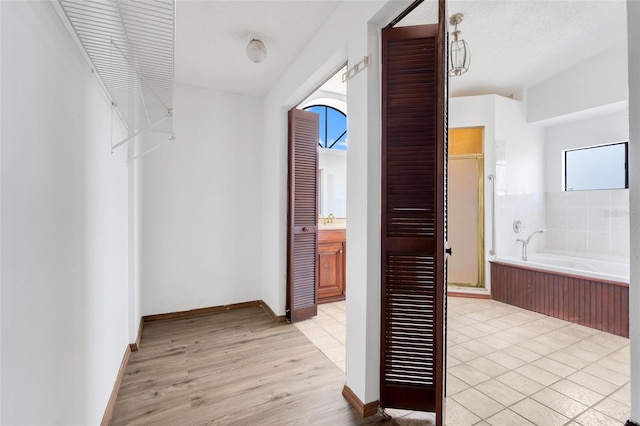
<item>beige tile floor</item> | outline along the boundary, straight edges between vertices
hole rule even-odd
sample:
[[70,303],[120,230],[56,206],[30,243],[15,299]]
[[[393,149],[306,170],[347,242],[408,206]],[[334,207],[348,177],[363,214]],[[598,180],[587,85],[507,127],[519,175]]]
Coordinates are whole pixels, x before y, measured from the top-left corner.
[[[485,425],[516,426],[520,425],[621,426],[629,417],[629,340],[624,338],[491,300],[450,297],[448,322],[447,382],[446,421],[451,426]],[[345,371],[346,302],[318,305],[318,317],[295,324],[319,349],[341,369]],[[411,417],[412,413],[393,411],[393,417]],[[429,416],[421,416],[429,424]]]

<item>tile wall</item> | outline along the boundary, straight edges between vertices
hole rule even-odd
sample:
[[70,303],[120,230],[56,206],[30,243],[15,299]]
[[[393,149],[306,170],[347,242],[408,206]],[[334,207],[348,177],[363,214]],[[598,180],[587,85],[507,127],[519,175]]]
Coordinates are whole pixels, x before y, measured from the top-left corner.
[[546,241],[546,250],[556,252],[574,254],[580,256],[599,259],[629,261],[629,190],[617,190],[584,191],[564,192],[552,192],[546,193],[546,224],[547,228]]
[[[545,221],[545,194],[541,192],[509,192],[498,189],[496,196],[496,233],[498,257],[520,257],[522,248],[521,243],[517,242],[518,238],[525,239],[532,233],[537,230],[546,228]],[[539,251],[545,247],[546,234],[539,234],[533,237],[528,247],[528,253]],[[519,219],[523,226],[520,234],[513,231],[513,222]]]

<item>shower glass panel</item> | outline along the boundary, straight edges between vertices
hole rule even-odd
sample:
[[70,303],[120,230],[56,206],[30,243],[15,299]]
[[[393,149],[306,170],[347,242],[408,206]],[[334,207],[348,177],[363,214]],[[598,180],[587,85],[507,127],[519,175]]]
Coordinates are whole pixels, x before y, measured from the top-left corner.
[[449,145],[450,151],[448,170],[448,241],[455,254],[448,259],[448,284],[471,287],[484,287],[484,160],[483,151],[484,127],[479,127],[449,129]]
[[480,250],[478,237],[481,233],[480,224],[478,219],[479,203],[479,183],[480,161],[476,158],[458,158],[452,157],[449,161],[449,203],[448,207],[449,229],[449,242],[456,254],[448,259],[448,283],[453,284],[471,286],[479,286],[481,274],[479,260]]

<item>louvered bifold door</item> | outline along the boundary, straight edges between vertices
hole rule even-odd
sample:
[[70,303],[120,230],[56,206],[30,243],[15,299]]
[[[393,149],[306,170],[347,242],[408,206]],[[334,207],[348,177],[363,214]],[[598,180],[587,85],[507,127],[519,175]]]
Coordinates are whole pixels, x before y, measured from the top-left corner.
[[444,93],[444,47],[439,45],[438,25],[382,29],[383,72],[382,211],[382,242],[381,407],[442,412],[444,367],[444,302],[445,298],[444,213],[445,150]]
[[319,117],[316,113],[294,109],[289,111],[289,156],[288,179],[288,225],[287,270],[287,319],[292,322],[304,320],[317,314],[316,292],[317,212],[317,198],[316,194],[317,176],[317,157]]

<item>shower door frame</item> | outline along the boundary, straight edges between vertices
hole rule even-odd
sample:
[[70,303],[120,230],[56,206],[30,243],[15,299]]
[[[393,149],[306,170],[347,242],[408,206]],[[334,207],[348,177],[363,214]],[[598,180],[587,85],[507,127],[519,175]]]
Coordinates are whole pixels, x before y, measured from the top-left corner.
[[[484,179],[484,153],[470,154],[448,155],[449,162],[461,159],[475,159],[477,171],[477,197],[477,230],[477,257],[478,265],[477,284],[453,283],[447,282],[447,285],[452,284],[456,287],[465,288],[485,288],[485,255],[484,251],[485,239],[485,230]],[[449,215],[449,226],[451,226],[451,215]],[[449,241],[453,245],[455,242]]]

